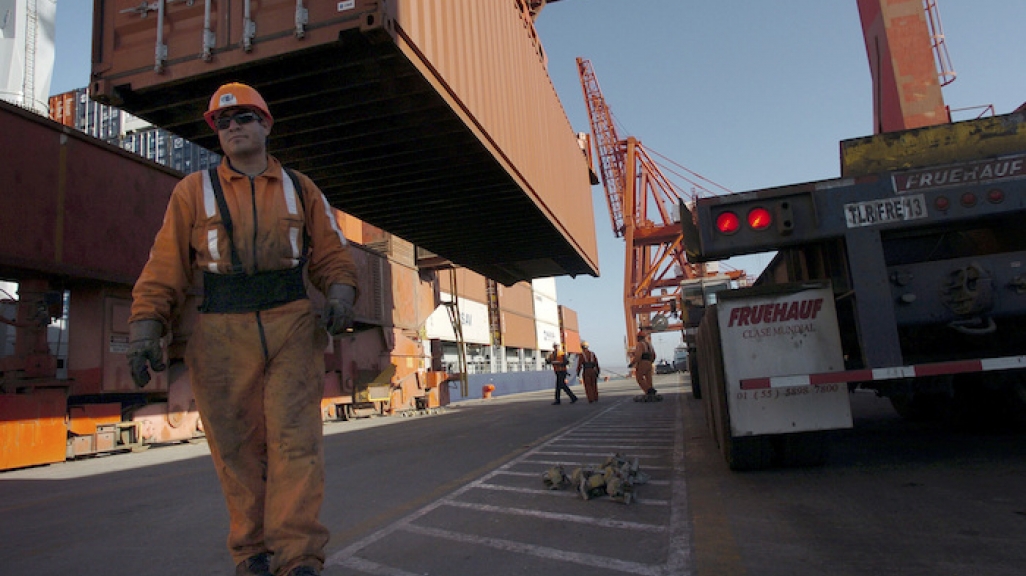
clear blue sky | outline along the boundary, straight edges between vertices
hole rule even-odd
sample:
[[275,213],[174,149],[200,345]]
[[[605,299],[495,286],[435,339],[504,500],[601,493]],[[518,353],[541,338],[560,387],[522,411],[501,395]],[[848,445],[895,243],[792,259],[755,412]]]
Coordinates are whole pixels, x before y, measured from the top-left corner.
[[[550,75],[575,131],[590,131],[575,63],[578,56],[591,60],[604,95],[624,136],[635,136],[648,148],[736,192],[839,176],[838,141],[872,134],[871,82],[855,0],[789,0],[785,2],[730,0],[691,2],[680,0],[563,0],[545,7],[536,25],[549,58]],[[944,89],[945,102],[954,109],[993,104],[998,114],[1010,112],[1026,100],[1026,62],[1022,57],[1022,27],[1026,19],[1026,0],[938,0],[947,47],[959,79]],[[625,330],[622,304],[624,244],[612,234],[602,185],[592,188],[602,277],[558,278],[557,287],[560,302],[578,311],[582,335],[608,366],[622,365]],[[56,64],[50,92],[59,93],[85,86],[88,82],[92,3],[87,0],[57,0]],[[657,335],[656,344],[660,357],[670,356],[679,336]],[[757,274],[767,258],[752,258],[733,264]],[[956,113],[956,119],[967,119],[972,112]]]

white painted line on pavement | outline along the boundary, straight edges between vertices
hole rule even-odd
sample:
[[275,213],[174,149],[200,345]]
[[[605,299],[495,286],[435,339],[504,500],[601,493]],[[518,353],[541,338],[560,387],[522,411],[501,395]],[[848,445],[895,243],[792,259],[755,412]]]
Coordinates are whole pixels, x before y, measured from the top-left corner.
[[[672,469],[674,473],[673,488],[673,501],[638,498],[636,504],[671,506],[671,520],[668,529],[670,538],[667,563],[663,565],[648,565],[589,554],[576,553],[497,538],[483,537],[416,525],[414,522],[443,506],[469,507],[489,507],[489,505],[462,502],[457,499],[473,489],[482,489],[573,497],[578,497],[576,492],[511,488],[488,484],[489,479],[509,472],[511,467],[526,463],[547,463],[528,460],[532,456],[538,454],[562,454],[542,450],[564,439],[566,435],[590,425],[627,401],[620,401],[574,429],[554,438],[522,454],[465,486],[337,552],[326,559],[325,566],[344,566],[375,575],[390,576],[410,576],[409,573],[356,557],[358,552],[398,531],[402,531],[480,545],[542,558],[648,576],[691,576],[690,528],[688,518],[687,495],[684,483],[682,417],[681,404],[677,404],[677,417],[675,433],[674,466],[646,466],[645,470],[660,469]],[[510,507],[494,507],[493,513],[516,514],[524,510]],[[538,511],[537,514],[551,514]]]
[[467,502],[447,501],[446,506],[462,508],[492,513],[513,515],[534,517],[563,522],[571,522],[594,525],[603,527],[644,531],[661,533],[667,531],[669,527],[635,522],[613,520],[570,514],[548,512],[518,508],[513,508]]
[[419,574],[409,572],[380,564],[366,559],[355,557],[349,557],[336,565],[359,571],[374,576],[422,576]]
[[[568,496],[579,497],[577,492],[572,490],[568,491],[532,489],[484,483],[473,483],[473,488],[497,491],[539,495]],[[659,500],[640,497],[633,501],[640,504],[653,505],[666,505],[670,503],[666,500]]]
[[[566,466],[574,464],[565,460],[552,461],[544,460],[524,460],[516,464],[530,464],[555,465],[562,465]],[[663,466],[646,465],[643,470],[668,470],[672,468]]]
[[486,546],[500,550],[582,565],[646,576],[663,576],[662,566],[648,565],[588,554],[583,554],[496,538],[484,537],[409,524],[399,527],[405,531],[470,544]]

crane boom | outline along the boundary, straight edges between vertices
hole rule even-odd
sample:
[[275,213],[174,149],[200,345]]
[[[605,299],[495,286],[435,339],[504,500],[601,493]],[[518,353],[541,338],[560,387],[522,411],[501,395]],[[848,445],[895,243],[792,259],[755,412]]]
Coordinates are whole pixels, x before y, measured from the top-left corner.
[[606,103],[590,61],[577,57],[577,64],[593,136],[598,153],[599,166],[615,237],[623,237],[625,232],[623,212],[624,187],[626,183],[625,156],[624,147],[616,131],[609,108]]
[[600,166],[600,170],[615,236],[624,238],[627,245],[624,272],[624,303],[628,347],[634,347],[639,327],[658,332],[681,330],[682,322],[669,319],[675,313],[683,280],[705,275],[705,267],[687,262],[683,235],[676,210],[684,194],[662,173],[640,141],[633,137],[621,140],[613,124],[612,116],[599,87],[595,73],[589,61],[578,57],[577,63]]

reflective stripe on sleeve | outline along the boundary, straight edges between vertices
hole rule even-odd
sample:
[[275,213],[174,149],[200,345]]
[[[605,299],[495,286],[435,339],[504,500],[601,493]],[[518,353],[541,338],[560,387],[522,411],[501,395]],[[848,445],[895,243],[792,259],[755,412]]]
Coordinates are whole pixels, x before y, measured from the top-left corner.
[[327,217],[333,229],[337,235],[342,245],[347,247],[348,242],[339,227],[334,214],[330,205],[322,193],[321,196]]

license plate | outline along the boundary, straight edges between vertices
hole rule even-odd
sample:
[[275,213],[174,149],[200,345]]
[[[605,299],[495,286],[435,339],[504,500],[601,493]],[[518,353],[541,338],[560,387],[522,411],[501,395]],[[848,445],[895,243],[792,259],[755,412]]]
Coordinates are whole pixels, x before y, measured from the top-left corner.
[[919,194],[886,199],[846,204],[844,207],[846,222],[849,228],[875,225],[898,221],[905,221],[928,217],[924,195]]

